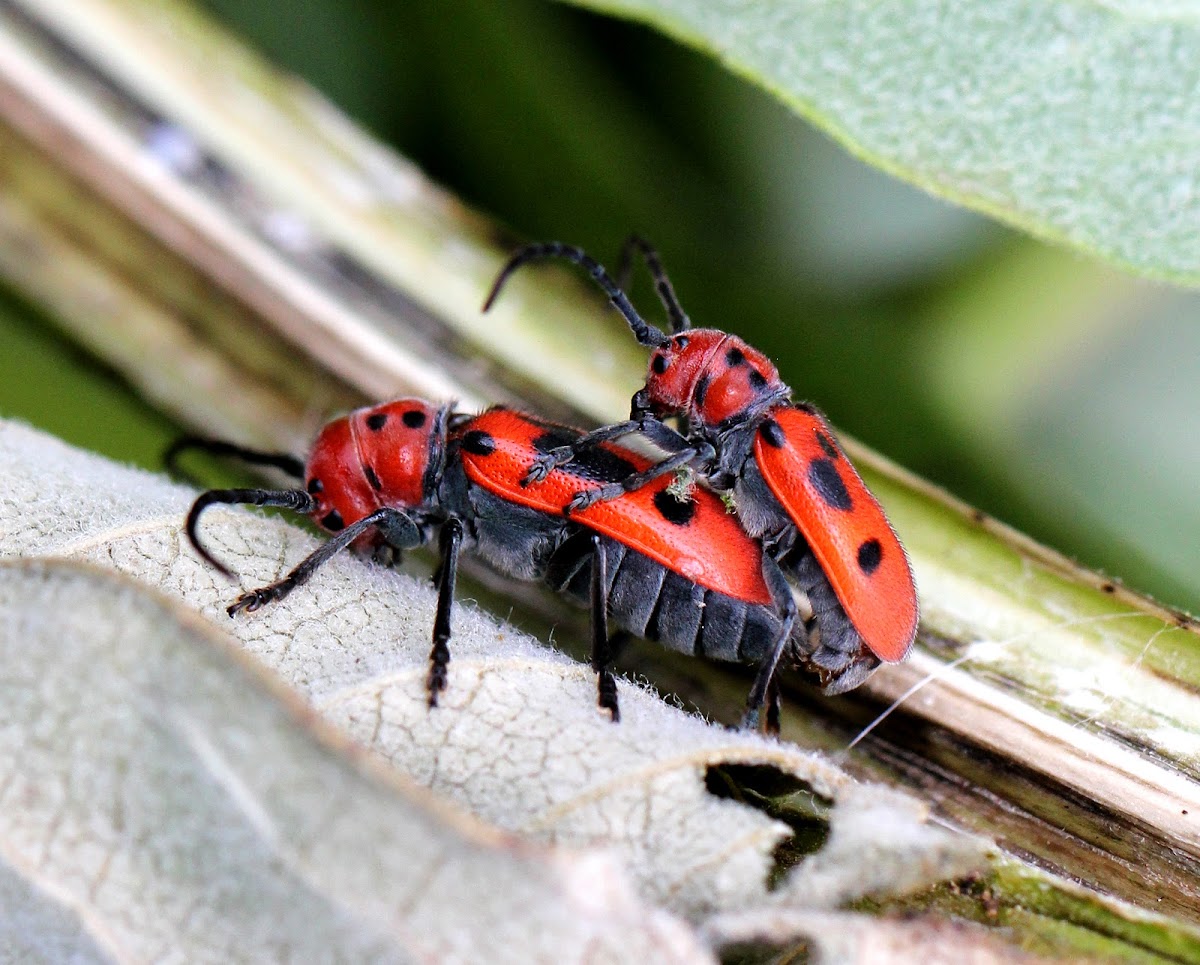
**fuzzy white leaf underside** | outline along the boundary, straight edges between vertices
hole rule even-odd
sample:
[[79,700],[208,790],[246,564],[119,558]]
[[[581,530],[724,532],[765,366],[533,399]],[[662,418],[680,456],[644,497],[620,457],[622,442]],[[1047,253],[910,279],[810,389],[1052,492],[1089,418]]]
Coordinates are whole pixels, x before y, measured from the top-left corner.
[[[219,645],[225,633],[315,708],[321,717],[410,779],[431,788],[448,815],[463,807],[492,826],[570,849],[534,855],[538,887],[559,889],[553,900],[595,903],[599,919],[625,907],[636,933],[691,941],[673,920],[626,908],[628,892],[696,921],[768,907],[830,908],[867,893],[900,893],[978,866],[980,844],[926,825],[922,806],[895,791],[857,784],[822,757],[784,744],[712,726],[624,682],[620,726],[596,711],[593,672],[460,601],[455,610],[450,685],[439,709],[427,710],[424,685],[436,593],[426,582],[344,556],[285,601],[232,620],[223,611],[238,590],[196,557],[179,530],[193,491],[78,451],[23,426],[0,425],[0,553],[20,560],[0,570],[6,650],[0,681],[22,695],[11,736],[16,768],[5,781],[9,801],[30,772],[17,750],[46,739],[38,787],[61,784],[62,794],[33,831],[22,830],[23,812],[2,807],[0,889],[9,875],[56,900],[33,902],[41,915],[53,916],[58,902],[86,911],[81,940],[109,942],[110,915],[128,914],[132,903],[79,869],[103,867],[110,878],[164,833],[197,875],[209,855],[215,881],[281,889],[280,874],[321,906],[324,916],[297,909],[297,921],[327,939],[387,942],[396,936],[387,912],[413,901],[413,871],[399,859],[416,839],[430,852],[429,869],[458,861],[428,825],[399,818],[396,790],[380,788],[297,724],[293,711]],[[721,763],[761,764],[795,775],[833,803],[829,842],[772,892],[766,887],[774,849],[790,829],[756,810],[706,792],[705,771]],[[243,511],[212,510],[203,518],[204,539],[249,588],[275,580],[317,544],[314,538],[282,521]],[[151,860],[130,895],[160,889],[164,903],[156,919],[175,942],[193,913],[216,914],[209,887],[150,873]],[[495,936],[487,902],[459,896],[427,914],[465,917],[446,935]],[[231,935],[293,925],[256,899],[226,921]],[[128,808],[115,792],[136,772],[145,807],[162,809],[140,834],[130,833]],[[482,891],[519,909],[534,898],[496,879]],[[109,583],[91,570],[29,560],[95,564],[133,579]],[[401,914],[401,926],[448,942],[424,917]],[[71,785],[80,768],[95,770],[103,792]],[[544,924],[514,913],[512,942]],[[571,892],[584,872],[597,874],[595,891]],[[116,894],[113,908],[94,907],[92,895]],[[567,880],[544,871],[551,860]]]

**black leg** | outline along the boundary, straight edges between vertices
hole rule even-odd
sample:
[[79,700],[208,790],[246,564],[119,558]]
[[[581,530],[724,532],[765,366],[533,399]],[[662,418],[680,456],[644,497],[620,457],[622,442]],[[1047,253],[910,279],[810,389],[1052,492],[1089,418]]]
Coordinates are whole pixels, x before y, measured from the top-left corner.
[[[764,552],[762,565],[764,577],[781,616],[781,629],[772,649],[761,663],[747,700],[746,710],[740,725],[743,729],[756,730],[763,724],[762,707],[767,703],[766,729],[770,732],[778,732],[778,692],[775,677],[779,662],[789,642],[797,616],[797,608],[790,588],[779,566],[771,556]],[[774,703],[774,728],[772,731],[772,703]]]
[[378,520],[376,526],[386,546],[395,552],[398,558],[402,551],[423,545],[426,541],[426,533],[408,514],[395,509]]
[[592,647],[591,665],[598,675],[598,706],[609,711],[614,724],[620,720],[617,691],[615,679],[609,667],[612,655],[608,631],[608,588],[606,558],[599,534],[592,534],[591,539],[593,549],[591,581],[591,625]]
[[267,506],[288,509],[308,515],[315,509],[315,502],[312,496],[303,490],[289,490],[275,491],[259,489],[229,489],[225,490],[211,490],[200,495],[193,504],[186,520],[185,531],[192,546],[201,557],[225,576],[233,577],[232,571],[212,556],[199,540],[197,530],[200,516],[207,507],[218,504]]
[[[619,481],[576,493],[566,508],[567,515],[582,510],[596,503],[617,498],[626,493],[637,490],[660,476],[674,472],[695,463],[705,467],[716,455],[711,444],[704,442],[694,445],[684,440],[685,447],[643,471],[632,474]],[[676,436],[673,430],[660,423],[648,423],[647,428],[651,425],[659,426],[664,432],[661,437],[666,438],[665,432]],[[657,445],[660,434],[656,431],[647,431],[646,435]]]
[[538,455],[521,481],[522,487],[544,481],[552,470],[575,459],[578,453],[599,443],[608,441],[643,429],[639,421],[628,421],[607,426],[582,435],[569,445],[554,448]]
[[433,631],[433,644],[430,656],[430,668],[427,680],[428,702],[430,707],[437,707],[438,693],[447,687],[447,668],[450,658],[448,644],[451,634],[451,614],[456,582],[458,558],[464,532],[462,522],[457,517],[450,517],[442,525],[440,536],[441,561],[438,572],[438,599]]
[[704,461],[714,458],[715,454],[710,445],[704,442],[696,443],[653,416],[645,415],[634,421],[638,423],[640,432],[657,447],[668,453],[679,453],[690,452],[694,458]]
[[688,454],[688,460],[708,461],[715,456],[715,452],[706,442],[696,446],[690,440],[662,422],[649,415],[643,415],[633,419],[603,427],[581,436],[570,445],[552,449],[538,456],[521,482],[523,486],[544,480],[550,471],[575,459],[579,453],[597,444],[638,432],[663,451],[674,454]]
[[779,680],[777,674],[772,680],[767,696],[766,733],[773,736],[779,736],[781,725],[781,709]]
[[383,508],[351,524],[331,538],[298,565],[283,579],[273,584],[246,593],[227,608],[228,615],[233,616],[242,611],[253,612],[268,603],[281,600],[297,587],[306,583],[317,569],[363,534],[373,528],[389,532],[417,532],[415,525],[403,512],[390,508]]

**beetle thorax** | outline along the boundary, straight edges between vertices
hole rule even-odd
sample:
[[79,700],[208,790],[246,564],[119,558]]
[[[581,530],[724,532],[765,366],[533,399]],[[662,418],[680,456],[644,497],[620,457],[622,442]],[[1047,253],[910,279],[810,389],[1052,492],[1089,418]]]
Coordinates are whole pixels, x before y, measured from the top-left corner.
[[306,469],[306,484],[317,505],[311,516],[324,528],[334,532],[385,506],[401,509],[418,509],[426,500],[431,462],[436,459],[444,446],[444,421],[438,408],[420,399],[400,399],[383,405],[360,409],[328,424],[315,442]]
[[764,399],[778,395],[783,387],[776,368],[766,356],[749,346],[741,339],[718,330],[698,329],[675,335],[652,355],[644,396],[655,415],[687,414],[697,426],[715,427],[749,410]]
[[699,329],[677,334],[658,347],[651,356],[643,396],[650,410],[656,415],[664,417],[684,413],[693,407],[696,390],[702,379],[710,358],[727,336],[720,331]]

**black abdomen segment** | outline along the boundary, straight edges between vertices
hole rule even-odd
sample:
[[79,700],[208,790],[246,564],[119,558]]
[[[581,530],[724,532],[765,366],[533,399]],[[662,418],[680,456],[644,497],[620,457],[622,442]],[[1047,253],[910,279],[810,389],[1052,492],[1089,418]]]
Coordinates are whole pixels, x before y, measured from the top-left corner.
[[834,695],[854,689],[868,678],[880,664],[851,622],[815,557],[798,535],[798,544],[780,562],[782,568],[806,594],[809,600],[820,643],[805,660],[820,670],[835,674],[835,679],[823,689],[826,694]]
[[[607,565],[610,620],[621,629],[684,653],[722,661],[758,663],[767,655],[782,625],[771,607],[739,600],[697,585],[646,556],[607,537],[600,538]],[[573,539],[562,545],[551,559],[547,577],[552,587],[587,605],[590,599],[591,541]]]
[[751,458],[741,468],[736,490],[739,518],[751,536],[761,537],[773,533],[778,562],[791,581],[807,595],[813,614],[810,623],[817,633],[806,640],[799,635],[800,646],[793,651],[800,663],[829,681],[822,690],[828,695],[843,693],[863,683],[880,664],[852,623],[815,557],[795,524],[772,494]]

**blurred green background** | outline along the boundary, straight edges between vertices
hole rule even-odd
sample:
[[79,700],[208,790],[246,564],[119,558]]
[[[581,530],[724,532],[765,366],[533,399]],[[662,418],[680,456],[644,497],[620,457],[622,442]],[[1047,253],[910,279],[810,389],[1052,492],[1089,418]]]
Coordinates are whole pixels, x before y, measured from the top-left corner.
[[[695,323],[733,329],[772,355],[799,397],[818,403],[837,425],[902,464],[1032,535],[1165,601],[1200,610],[1200,577],[1194,575],[1199,419],[1200,302],[1194,295],[1140,281],[1070,252],[1050,248],[924,194],[865,166],[774,101],[705,58],[649,31],[545,0],[209,0],[206,7],[270,58],[301,75],[460,197],[509,226],[516,237],[574,241],[610,263],[631,229],[655,242]],[[81,356],[28,308],[9,296],[0,301],[0,350],[24,361],[0,386],[0,412],[28,419],[78,443],[153,467],[174,427],[133,399],[116,378]],[[652,316],[658,309],[642,278],[634,299]]]

